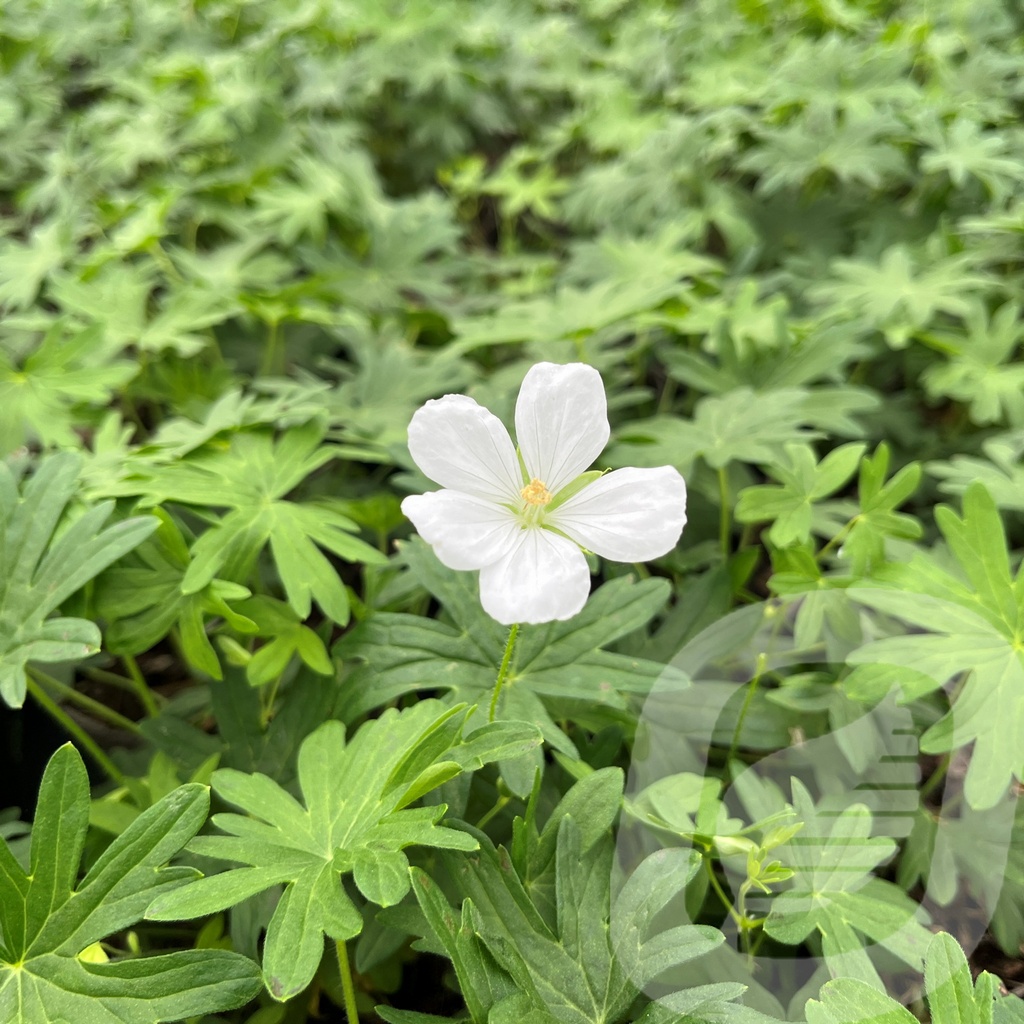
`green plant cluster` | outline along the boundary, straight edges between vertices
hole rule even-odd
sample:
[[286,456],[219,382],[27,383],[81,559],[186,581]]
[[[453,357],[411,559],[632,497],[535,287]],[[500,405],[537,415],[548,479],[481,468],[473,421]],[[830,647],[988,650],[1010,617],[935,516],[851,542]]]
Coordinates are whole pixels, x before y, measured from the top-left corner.
[[[14,1024],[292,1024],[375,1015],[391,1024],[907,1023],[929,1011],[938,1024],[1020,1024],[1024,896],[1024,402],[1024,76],[1024,17],[1011,0],[262,0],[3,0],[0,22],[0,690],[5,745],[33,706],[71,735],[42,774],[37,805],[0,814],[0,1020]],[[523,374],[539,360],[592,363],[605,379],[613,435],[598,467],[675,465],[689,484],[689,520],[678,548],[648,566],[591,562],[595,589],[575,619],[522,627],[509,661],[506,631],[481,610],[474,575],[445,569],[400,513],[403,496],[431,489],[405,447],[409,417],[427,398],[466,392],[508,422]]]

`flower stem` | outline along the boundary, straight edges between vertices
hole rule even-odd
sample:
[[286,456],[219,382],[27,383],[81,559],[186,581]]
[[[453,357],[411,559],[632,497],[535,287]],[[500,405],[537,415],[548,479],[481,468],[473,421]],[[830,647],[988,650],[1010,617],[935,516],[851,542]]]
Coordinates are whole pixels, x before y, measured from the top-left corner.
[[744,722],[766,666],[766,655],[762,652],[758,654],[754,676],[748,685],[746,694],[738,716],[727,759],[727,766],[735,758],[740,741],[742,729]]
[[721,549],[724,557],[728,558],[730,551],[730,499],[727,473],[725,467],[720,467],[718,473],[720,503],[719,536]]
[[123,655],[122,661],[128,671],[130,679],[133,685],[133,690],[142,704],[148,717],[156,717],[160,712],[160,708],[152,691],[149,687],[134,657],[130,655]]
[[948,752],[943,757],[929,779],[924,782],[919,791],[919,798],[922,803],[941,784],[945,777],[953,756]]
[[506,677],[514,648],[519,628],[519,623],[511,625],[503,657],[500,665],[490,704],[489,717],[488,721],[493,722],[495,718],[499,696]]
[[730,916],[742,932],[743,920],[720,884],[715,874],[713,865],[709,856],[704,856],[703,863],[712,887]]
[[280,372],[278,365],[279,361],[279,342],[280,336],[278,320],[273,319],[267,322],[268,331],[260,367],[260,374],[265,376]]
[[346,1015],[349,1024],[357,1024],[359,1020],[354,987],[346,942],[341,940],[335,940],[335,946],[344,998]]
[[484,814],[476,824],[476,828],[482,830],[486,824],[490,822],[496,815],[500,813],[511,800],[510,796],[500,796],[493,807]]
[[113,727],[138,734],[141,731],[137,723],[120,714],[116,711],[63,683],[39,669],[31,668],[32,675],[41,686],[57,693],[61,697],[78,705],[98,719],[105,721]]
[[93,739],[65,712],[50,697],[30,673],[27,678],[28,691],[40,706],[70,735],[76,740],[79,744],[118,786],[124,786],[128,783],[126,777],[107,756]]

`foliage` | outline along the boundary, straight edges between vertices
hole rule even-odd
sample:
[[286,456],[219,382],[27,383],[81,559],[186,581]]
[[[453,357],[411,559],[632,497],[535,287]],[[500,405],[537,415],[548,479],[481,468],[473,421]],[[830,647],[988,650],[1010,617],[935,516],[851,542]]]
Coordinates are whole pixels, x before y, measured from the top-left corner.
[[[0,747],[14,805],[43,785],[34,824],[0,806],[0,1017],[25,1020],[299,1024],[339,1006],[401,1024],[546,1022],[905,1021],[928,1001],[939,1024],[1021,1021],[1019,997],[994,994],[1018,979],[1024,930],[1024,673],[1024,378],[1021,365],[1024,210],[1024,20],[1004,0],[692,0],[532,0],[52,2],[5,0],[0,29]],[[597,469],[675,465],[687,478],[689,519],[677,549],[647,565],[617,565],[590,554],[592,596],[576,617],[509,632],[483,614],[474,574],[445,569],[399,511],[404,496],[429,490],[405,446],[413,411],[445,393],[467,393],[512,426],[514,398],[530,365],[587,361],[605,380],[612,434]],[[73,738],[94,776],[64,747],[55,755],[39,710]],[[208,829],[206,783],[218,802]]]
[[204,823],[209,803],[208,791],[199,785],[180,786],[140,816],[96,859],[79,885],[76,880],[88,825],[88,777],[80,756],[69,743],[55,753],[44,774],[33,824],[29,872],[16,861],[5,841],[0,847],[3,868],[0,895],[0,1009],[11,1024],[42,1024],[69,1020],[150,1022],[167,1021],[242,1005],[255,995],[260,981],[252,963],[245,957],[225,950],[195,949],[148,957],[110,960],[100,941],[136,923],[152,900],[196,876],[192,868],[164,866]]

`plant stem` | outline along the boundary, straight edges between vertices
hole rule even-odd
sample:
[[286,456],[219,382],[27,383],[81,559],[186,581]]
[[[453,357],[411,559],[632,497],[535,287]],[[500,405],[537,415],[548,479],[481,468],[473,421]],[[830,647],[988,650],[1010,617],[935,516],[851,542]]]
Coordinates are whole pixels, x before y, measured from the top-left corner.
[[279,332],[279,321],[275,319],[268,322],[268,332],[260,368],[260,376],[273,375],[277,371]]
[[819,561],[835,547],[839,545],[859,519],[859,514],[849,520],[815,555],[815,560]]
[[355,992],[348,955],[346,941],[336,940],[335,944],[340,976],[342,985],[347,1019],[349,1024],[358,1024],[359,1017],[356,1003]]
[[511,625],[503,657],[500,666],[490,704],[489,717],[488,721],[493,722],[495,718],[499,696],[506,677],[514,648],[519,628],[519,623]]
[[36,701],[67,733],[72,736],[113,781],[119,786],[125,786],[128,782],[123,773],[119,770],[90,736],[69,716],[56,704],[32,676],[28,674],[27,681],[28,691]]
[[117,728],[139,734],[141,731],[138,724],[100,702],[93,699],[36,668],[31,668],[31,674],[41,686],[56,691],[58,695],[90,712],[94,716]]
[[136,695],[136,687],[130,679],[104,669],[82,666],[77,670],[80,674],[93,681],[114,687],[126,692]]
[[721,886],[716,876],[709,855],[702,858],[704,866],[712,887],[727,910],[730,916],[742,933],[743,929],[743,920],[727,895]]
[[130,679],[133,685],[133,689],[143,706],[148,717],[155,717],[161,712],[155,697],[148,685],[133,656],[129,655],[123,655],[122,660],[129,673]]
[[730,551],[730,501],[728,477],[725,467],[719,467],[718,474],[720,505],[719,536],[723,557],[728,558]]
[[505,796],[500,796],[492,808],[485,813],[476,824],[476,828],[482,830],[486,824],[490,822],[496,815],[502,811],[507,804],[511,801],[511,797]]
[[919,791],[919,799],[922,802],[936,789],[943,780],[951,763],[952,753],[947,753],[943,757],[930,777],[924,782]]
[[766,665],[766,657],[764,652],[759,652],[757,659],[754,677],[747,686],[747,692],[740,710],[730,746],[726,766],[735,758],[739,744],[743,725]]
[[271,686],[267,696],[266,701],[261,710],[261,722],[264,728],[268,726],[273,714],[273,710],[281,680],[281,674],[278,674]]

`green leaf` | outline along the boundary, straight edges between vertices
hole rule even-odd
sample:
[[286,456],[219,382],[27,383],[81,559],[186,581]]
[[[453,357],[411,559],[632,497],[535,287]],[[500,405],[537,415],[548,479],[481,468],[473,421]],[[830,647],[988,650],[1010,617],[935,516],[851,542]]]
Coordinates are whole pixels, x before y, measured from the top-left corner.
[[58,524],[66,506],[76,492],[81,459],[70,452],[45,458],[29,481],[20,490],[9,466],[0,465],[0,695],[11,708],[23,705],[27,686],[26,666],[29,661],[54,662],[79,660],[100,649],[100,629],[88,619],[50,617],[62,603],[108,566],[143,541],[159,525],[155,517],[135,517],[101,529],[114,507],[109,501],[88,509],[57,535]]
[[789,946],[804,942],[814,931],[820,934],[824,958],[834,976],[855,977],[883,991],[882,983],[866,950],[863,935],[910,965],[919,969],[930,934],[916,918],[923,912],[898,886],[871,875],[873,870],[893,856],[897,844],[887,837],[871,835],[872,813],[862,804],[849,805],[836,816],[817,810],[803,785],[792,779],[794,809],[804,828],[776,851],[783,864],[795,871],[791,888],[774,897],[764,924],[765,933]]
[[861,464],[858,487],[859,507],[841,547],[843,557],[848,558],[855,574],[862,575],[885,558],[886,539],[916,540],[923,534],[920,523],[910,515],[895,511],[916,491],[921,479],[921,466],[915,462],[905,465],[890,479],[886,481],[890,457],[890,447],[883,441],[873,455],[864,457]]
[[[930,940],[925,959],[925,989],[932,1021],[936,1024],[990,1024],[993,1018],[993,1002],[995,995],[995,978],[983,971],[974,984],[965,955],[956,940],[947,933],[938,933]],[[808,1024],[859,1024],[866,1021],[875,1024],[912,1024],[916,1019],[908,1010],[894,999],[856,979],[842,978],[826,983],[817,999],[809,1000],[806,1008]]]
[[821,434],[811,428],[813,417],[808,416],[803,406],[810,393],[801,388],[780,388],[757,394],[751,388],[740,387],[720,397],[708,397],[699,401],[692,421],[666,416],[635,422],[621,430],[606,458],[615,466],[644,466],[673,465],[686,475],[698,457],[703,458],[712,469],[720,469],[734,461],[762,464],[774,462],[787,444],[814,439]]
[[974,484],[964,495],[962,520],[950,508],[940,507],[935,515],[968,585],[921,554],[908,565],[892,565],[879,575],[886,588],[853,588],[847,593],[857,601],[903,619],[923,631],[883,638],[864,645],[848,657],[849,663],[903,666],[932,677],[935,689],[961,672],[969,673],[949,712],[922,736],[922,750],[951,751],[971,743],[975,744],[965,782],[965,796],[972,807],[981,810],[997,804],[1013,781],[1024,779],[1024,762],[1017,739],[1024,733],[1024,703],[1018,698],[1024,687],[1024,570],[1011,577],[1003,525],[994,502],[982,484]]
[[896,244],[885,250],[877,262],[863,259],[836,259],[831,267],[837,280],[814,287],[813,298],[836,306],[882,332],[892,347],[902,348],[912,333],[928,326],[939,312],[965,316],[970,310],[969,296],[991,284],[986,276],[973,272],[971,257],[963,253],[943,258],[920,259],[914,256],[905,244]]
[[[345,715],[352,718],[401,694],[431,688],[450,690],[450,699],[486,706],[503,656],[507,631],[482,611],[475,576],[443,568],[427,545],[417,538],[401,546],[402,555],[416,579],[445,606],[455,625],[406,614],[378,612],[357,625],[333,647],[336,657],[358,663],[350,667],[346,685]],[[665,603],[669,588],[665,580],[653,579],[636,582],[622,576],[603,585],[591,596],[582,612],[570,620],[521,628],[498,712],[502,718],[532,721],[558,750],[575,755],[575,747],[556,725],[542,702],[571,698],[625,709],[624,693],[644,693],[662,676],[684,686],[684,677],[667,666],[599,649],[643,625]],[[533,777],[531,768],[526,783],[527,791]]]
[[[355,884],[367,898],[388,905],[398,902],[409,889],[408,863],[402,849],[415,844],[466,850],[475,848],[476,841],[464,833],[439,826],[446,805],[411,808],[404,806],[427,789],[417,782],[434,763],[458,755],[466,713],[427,699],[400,713],[395,708],[364,724],[347,744],[342,723],[327,721],[303,742],[299,755],[299,780],[305,806],[266,776],[227,769],[216,772],[211,783],[220,797],[252,815],[217,814],[212,822],[229,835],[201,837],[190,848],[203,855],[249,865],[204,878],[154,902],[146,916],[157,921],[200,916],[221,910],[279,883],[286,888],[268,927],[264,956],[264,979],[271,994],[282,1002],[301,991],[311,981],[322,956],[324,934],[342,941],[360,932],[363,919],[343,887],[340,876],[353,871]],[[481,756],[479,743],[469,761]]]
[[475,1024],[486,1024],[489,1012],[495,1004],[516,991],[513,981],[495,962],[475,932],[471,916],[471,906],[464,904],[460,915],[454,912],[435,882],[420,868],[412,868],[413,890],[430,929],[439,941],[445,955],[452,961],[466,1005]]
[[5,841],[0,846],[0,1017],[15,1024],[63,1024],[68,1020],[103,1024],[152,1024],[231,1009],[250,1000],[260,990],[257,965],[241,955],[219,950],[195,950],[95,964],[81,955],[89,946],[138,922],[150,900],[196,877],[190,868],[164,866],[204,824],[209,804],[208,789],[195,784],[177,788],[140,815],[97,859],[81,883],[75,887],[88,821],[88,778],[79,754],[69,743],[52,756],[42,780],[33,831],[30,873],[26,873],[13,858]]
[[843,487],[853,475],[866,448],[864,444],[843,445],[829,453],[820,463],[816,463],[813,450],[808,445],[786,444],[785,449],[785,462],[774,463],[767,471],[784,486],[758,486],[744,489],[739,495],[735,515],[740,522],[773,521],[768,536],[775,545],[783,547],[809,540],[812,532],[826,536],[831,534],[829,524],[815,521],[814,505]]
[[186,596],[200,592],[221,572],[227,580],[246,580],[259,554],[268,543],[290,605],[301,619],[307,618],[314,598],[326,614],[341,625],[349,620],[349,604],[344,585],[320,548],[352,562],[382,563],[385,556],[353,535],[359,527],[323,502],[297,503],[284,498],[308,476],[336,455],[333,448],[320,445],[324,429],[315,423],[291,429],[275,441],[271,433],[263,431],[238,432],[231,438],[229,448],[210,444],[177,463],[148,471],[123,485],[123,493],[143,494],[147,503],[173,501],[184,504],[232,509],[218,522],[203,533],[192,549],[192,559],[180,585]]
[[183,653],[191,666],[217,679],[222,679],[221,666],[206,631],[207,618],[221,616],[238,631],[252,634],[259,627],[242,612],[234,610],[228,602],[241,600],[249,596],[249,591],[239,585],[215,578],[199,591],[189,594],[182,593],[181,585],[189,564],[190,553],[178,526],[164,510],[157,508],[152,511],[161,523],[155,533],[118,566],[100,576],[96,590],[97,609],[102,616],[111,622],[106,635],[107,646],[113,653],[135,655],[150,649],[176,629]]
[[1007,302],[990,316],[984,303],[974,298],[965,316],[966,335],[935,332],[928,337],[927,342],[941,348],[947,354],[948,362],[931,364],[921,378],[929,395],[948,397],[967,404],[972,422],[982,425],[1004,421],[1015,427],[1024,426],[1024,366],[1020,365],[1017,352],[1024,337],[1024,329],[1020,321],[1021,306]]
[[558,820],[554,865],[556,902],[553,920],[546,920],[533,903],[532,888],[527,889],[502,848],[496,849],[480,834],[480,851],[461,860],[458,875],[477,935],[524,996],[522,1006],[549,1019],[582,1023],[620,1020],[644,984],[670,968],[712,950],[722,942],[721,932],[709,927],[686,925],[651,936],[650,928],[655,916],[697,870],[700,859],[689,851],[664,851],[645,862],[613,901],[610,886],[614,845],[608,832],[586,845],[572,815]]
[[88,414],[89,407],[102,407],[109,403],[112,393],[136,375],[138,368],[133,361],[112,359],[105,349],[99,327],[71,332],[66,322],[56,321],[41,340],[20,352],[7,351],[14,347],[0,342],[0,454],[6,454],[27,439],[38,440],[44,444],[77,447],[80,443],[74,429]]
[[320,637],[304,623],[288,604],[261,595],[241,602],[236,607],[237,613],[253,623],[252,635],[267,641],[251,655],[246,650],[244,658],[247,679],[252,686],[259,686],[280,678],[296,655],[312,671],[322,676],[334,674],[334,666]]

